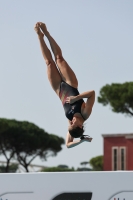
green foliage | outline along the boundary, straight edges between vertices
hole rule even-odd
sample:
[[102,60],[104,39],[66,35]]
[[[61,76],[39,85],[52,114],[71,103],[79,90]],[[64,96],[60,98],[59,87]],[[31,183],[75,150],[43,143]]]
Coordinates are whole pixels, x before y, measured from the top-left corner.
[[77,171],[92,171],[92,169],[85,167],[81,168],[77,168]]
[[90,158],[89,164],[91,165],[92,169],[92,170],[97,171],[102,171],[103,169],[103,156],[102,155],[100,156],[95,157],[91,159]]
[[77,168],[77,171],[90,171],[93,170],[85,166],[89,164],[89,162],[87,161],[83,161],[85,162],[82,162],[79,164],[84,166],[80,168]]
[[83,161],[85,162],[81,162],[80,164],[85,166],[90,163],[87,161]]
[[63,168],[70,168],[66,165],[59,165],[56,167],[61,168],[65,169]]
[[42,169],[42,172],[64,172],[75,171],[74,168],[69,168],[55,167],[50,167]]
[[[18,168],[18,164],[11,164],[9,167],[9,171],[7,172],[11,173],[15,173],[16,172]],[[0,173],[5,173],[6,172],[6,168],[3,164],[1,167],[0,165]]]
[[114,83],[110,85],[108,84],[102,87],[100,91],[100,96],[98,98],[98,102],[104,105],[105,106],[109,104],[112,108],[112,111],[119,113],[124,113],[130,116],[133,116],[133,82],[127,82],[122,84]]
[[[28,172],[28,167],[35,157],[39,156],[40,158],[45,160],[50,156],[54,156],[62,149],[61,145],[64,144],[64,139],[55,135],[51,134],[49,134],[34,124],[26,121],[20,121],[5,119],[0,119],[0,153],[2,154],[6,157],[7,161],[7,169],[10,161],[13,157],[17,159],[20,165],[22,165]],[[6,155],[10,155],[9,157]]]
[[11,164],[9,167],[9,172],[11,173],[16,172],[18,168],[18,164]]

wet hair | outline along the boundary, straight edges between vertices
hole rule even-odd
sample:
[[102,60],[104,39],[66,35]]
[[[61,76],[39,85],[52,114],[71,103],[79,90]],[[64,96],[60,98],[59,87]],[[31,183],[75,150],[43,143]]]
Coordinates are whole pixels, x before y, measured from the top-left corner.
[[77,128],[69,129],[69,131],[70,135],[74,138],[78,138],[82,136],[84,132],[84,127],[80,128],[81,127],[75,127]]

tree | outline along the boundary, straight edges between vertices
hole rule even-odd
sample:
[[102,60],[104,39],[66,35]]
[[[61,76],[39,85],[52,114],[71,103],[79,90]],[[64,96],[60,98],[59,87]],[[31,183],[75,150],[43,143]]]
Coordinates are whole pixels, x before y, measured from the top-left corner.
[[92,171],[92,169],[87,167],[83,167],[81,168],[77,168],[77,171]]
[[83,161],[85,162],[82,162],[79,164],[84,166],[81,168],[77,168],[77,171],[91,171],[91,169],[85,166],[89,164],[89,162],[87,161]]
[[6,171],[10,170],[9,169],[10,160],[14,158],[18,160],[19,164],[23,166],[26,170],[28,173],[28,167],[34,159],[38,156],[42,159],[45,160],[50,156],[55,156],[62,149],[61,145],[64,144],[64,139],[55,135],[51,134],[49,134],[34,124],[26,121],[21,122],[21,121],[12,120],[4,119],[0,119],[0,153],[2,153],[5,157],[7,161]]
[[67,165],[61,164],[56,167],[64,169],[68,168],[67,169],[69,168]]
[[[9,172],[9,168],[11,159],[13,158],[15,153],[15,150],[12,146],[11,148],[10,141],[10,137],[8,138],[6,138],[6,132],[8,129],[8,127],[10,123],[10,120],[7,124],[7,120],[5,119],[0,119],[0,154],[3,154],[5,156],[6,160],[5,172]],[[2,169],[3,171],[3,168]]]
[[103,156],[101,155],[96,157],[95,157],[91,159],[90,159],[89,163],[94,171],[102,171],[103,169]]
[[110,85],[108,84],[102,87],[100,91],[100,96],[98,98],[98,102],[103,104],[105,106],[109,104],[112,108],[112,111],[115,112],[120,113],[124,113],[128,115],[129,116],[133,116],[133,82],[127,82],[122,84],[114,83]]
[[[16,172],[18,168],[18,164],[13,164],[9,165],[9,167],[8,172],[12,173]],[[6,168],[3,164],[1,167],[0,165],[0,173],[5,173],[6,172]]]
[[89,165],[89,162],[88,161],[85,161],[80,163],[82,166],[83,164],[85,168],[88,163]]
[[42,172],[64,172],[75,171],[74,168],[64,168],[60,167],[56,166],[58,167],[50,167],[42,169]]

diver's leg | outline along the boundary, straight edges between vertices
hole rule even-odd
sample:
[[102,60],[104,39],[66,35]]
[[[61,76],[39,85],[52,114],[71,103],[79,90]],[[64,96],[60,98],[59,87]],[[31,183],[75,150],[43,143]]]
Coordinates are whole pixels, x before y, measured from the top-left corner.
[[49,32],[48,32],[45,24],[40,22],[38,23],[41,29],[49,41],[50,45],[54,55],[55,59],[55,61],[58,67],[62,77],[62,79],[70,85],[76,88],[78,87],[78,81],[75,74],[68,64],[64,59],[62,55],[62,52],[60,48],[56,42],[52,37]]
[[53,59],[50,51],[46,45],[46,44],[43,38],[44,36],[44,35],[41,31],[37,23],[34,28],[38,36],[39,41],[42,53],[47,66],[47,72],[48,78],[50,82],[52,87],[57,94],[58,96],[59,94],[59,92],[61,80],[61,76],[59,72]]

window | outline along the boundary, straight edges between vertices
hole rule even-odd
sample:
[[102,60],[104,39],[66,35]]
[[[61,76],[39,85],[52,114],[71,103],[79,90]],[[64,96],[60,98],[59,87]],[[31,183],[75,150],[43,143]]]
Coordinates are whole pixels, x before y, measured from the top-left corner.
[[118,147],[113,147],[112,150],[112,170],[116,171],[117,169],[118,171]]
[[126,170],[126,147],[112,147],[112,169],[113,171],[120,170]]
[[126,148],[124,147],[120,147],[120,170],[126,170]]

